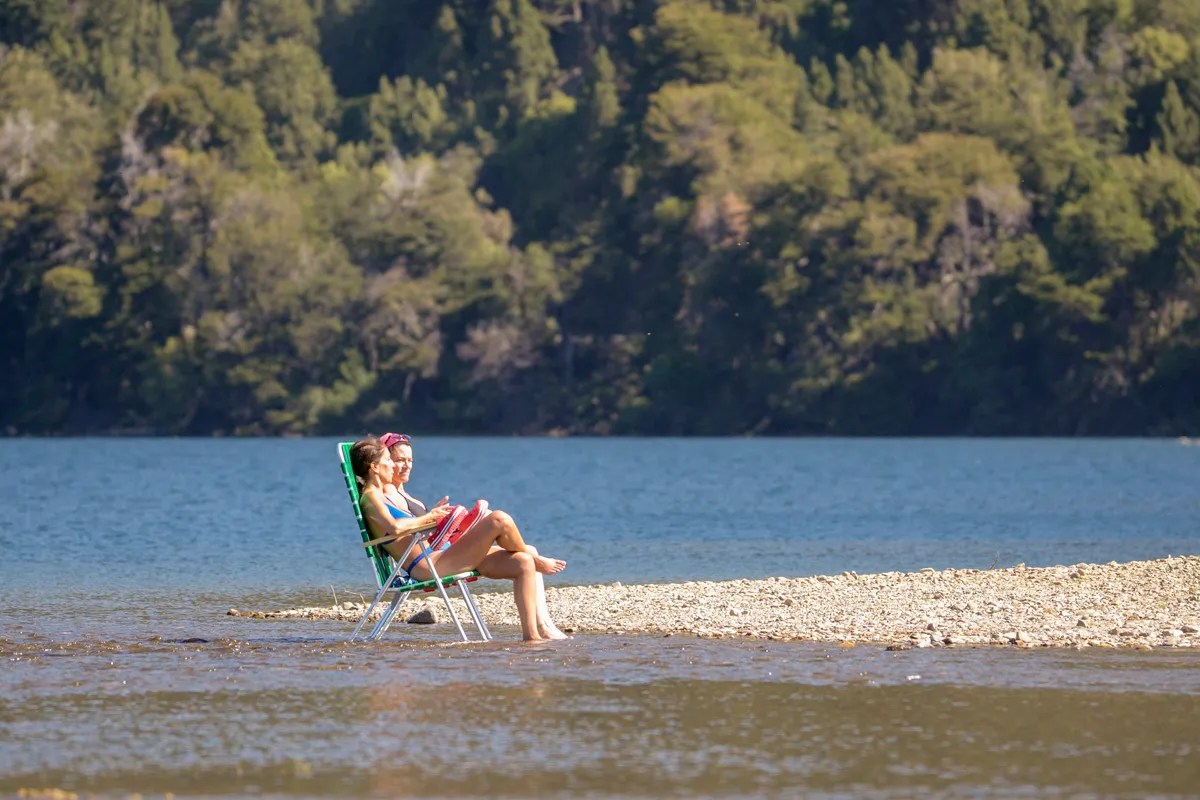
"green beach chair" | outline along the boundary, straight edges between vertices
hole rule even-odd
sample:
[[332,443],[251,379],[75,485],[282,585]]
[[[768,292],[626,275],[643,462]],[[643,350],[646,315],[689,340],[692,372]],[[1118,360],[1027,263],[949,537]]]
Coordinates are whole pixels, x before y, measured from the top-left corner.
[[[435,525],[418,530],[409,546],[400,559],[394,560],[384,548],[382,544],[392,541],[391,537],[372,538],[361,512],[358,485],[350,465],[350,452],[353,442],[338,442],[338,448],[343,478],[348,491],[364,547],[371,562],[379,590],[351,634],[349,642],[356,639],[373,611],[390,592],[392,599],[365,640],[377,640],[385,633],[404,601],[415,592],[440,592],[449,614],[464,642],[472,641],[464,629],[450,601],[446,588],[457,585],[480,635],[479,642],[493,639],[467,587],[468,583],[477,580],[480,574],[474,570],[447,576],[439,576],[428,556],[429,550],[427,540]],[[404,574],[402,567],[414,549],[427,554],[425,558],[434,577],[424,581],[417,581]]]

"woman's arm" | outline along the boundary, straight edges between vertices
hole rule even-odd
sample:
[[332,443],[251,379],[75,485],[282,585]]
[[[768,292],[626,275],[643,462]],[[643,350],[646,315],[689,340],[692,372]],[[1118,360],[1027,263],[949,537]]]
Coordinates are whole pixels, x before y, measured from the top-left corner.
[[377,535],[405,536],[435,524],[449,512],[448,508],[442,507],[436,508],[421,516],[396,519],[388,511],[381,493],[377,490],[368,490],[360,497],[360,506],[369,530]]

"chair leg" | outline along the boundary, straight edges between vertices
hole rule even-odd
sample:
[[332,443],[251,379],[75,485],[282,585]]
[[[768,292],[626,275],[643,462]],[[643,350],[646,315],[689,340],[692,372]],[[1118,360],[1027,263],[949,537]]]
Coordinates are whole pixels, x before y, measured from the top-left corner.
[[356,627],[347,641],[352,642],[354,641],[365,624],[374,608],[377,606],[384,595],[387,591],[386,585],[379,590],[374,599],[362,616]]
[[445,588],[435,574],[435,579],[438,580],[438,589],[443,599],[447,609],[458,631],[460,636],[464,642],[470,642],[471,640],[465,631],[459,618],[452,605],[448,594]]
[[388,629],[396,613],[400,607],[412,593],[407,591],[400,591],[396,596],[380,618],[372,632],[367,638],[370,640],[378,640]]
[[487,642],[488,638],[477,609],[474,605],[465,580],[458,583],[458,587],[473,621],[482,640]]
[[[368,635],[364,637],[366,641],[378,640],[387,631],[400,607],[412,592],[397,590],[393,583],[401,570],[401,565],[416,544],[428,559],[430,551],[423,538],[417,538],[405,552],[405,557],[398,561],[387,581],[377,594],[360,619],[348,641],[352,642],[357,638],[373,611],[379,605],[387,591],[395,591],[396,595],[391,601]],[[489,641],[493,638],[464,580],[458,584],[468,610],[479,632],[482,641]],[[464,642],[471,642],[454,608],[444,585],[431,560],[428,563],[434,581],[449,614]]]
[[[395,561],[395,565],[387,580],[380,589],[375,598],[362,617],[348,641],[353,641],[369,617],[371,612],[380,601],[389,589],[395,586],[395,582],[401,571],[403,560]],[[381,631],[378,622],[366,639],[370,640],[377,638],[386,630],[386,624]],[[405,558],[414,545],[410,544],[405,553]]]
[[469,591],[466,581],[460,581],[458,585],[468,609],[472,616],[481,636],[482,641],[490,641],[492,637],[476,605],[473,597]]
[[[449,596],[431,559],[426,554],[426,562],[436,584],[437,588],[443,599],[448,612],[452,619],[463,641],[468,642],[472,641],[467,635],[450,601]],[[423,541],[421,544],[423,551],[428,554],[428,550]]]

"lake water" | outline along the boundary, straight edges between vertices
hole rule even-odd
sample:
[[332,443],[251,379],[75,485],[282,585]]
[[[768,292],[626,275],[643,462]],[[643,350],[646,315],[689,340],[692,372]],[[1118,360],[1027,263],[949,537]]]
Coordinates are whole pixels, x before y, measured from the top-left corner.
[[[972,650],[910,651],[582,633],[564,644],[527,646],[503,628],[492,645],[445,645],[446,632],[398,624],[381,644],[344,645],[347,623],[233,619],[224,610],[320,603],[373,588],[336,463],[335,440],[0,440],[0,794],[47,786],[110,795],[373,797],[401,795],[620,797],[1200,796],[1200,654],[1185,651],[1115,652]],[[962,567],[1069,564],[1200,553],[1200,449],[1165,440],[493,439],[419,438],[412,487],[419,496],[469,502],[480,496],[515,515],[529,540],[570,564],[552,583],[638,582]]]

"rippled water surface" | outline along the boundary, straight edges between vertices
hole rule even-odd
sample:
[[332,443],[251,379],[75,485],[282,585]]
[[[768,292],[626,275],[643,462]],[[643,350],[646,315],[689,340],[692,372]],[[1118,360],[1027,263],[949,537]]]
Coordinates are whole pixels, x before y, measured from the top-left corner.
[[[339,477],[332,440],[58,440],[0,442],[0,795],[49,787],[107,795],[350,797],[416,796],[563,797],[1200,797],[1200,654],[1186,651],[948,649],[889,652],[881,647],[587,634],[556,645],[520,645],[506,628],[489,645],[451,645],[446,627],[395,626],[384,643],[345,645],[349,623],[238,619],[223,612],[340,599],[372,588]],[[415,490],[433,499],[485,497],[516,515],[530,539],[571,564],[556,582],[653,581],[905,569],[1121,560],[1200,552],[1200,450],[1163,441],[501,440],[419,440]]]
[[66,643],[26,630],[0,644],[0,792],[47,785],[105,793],[250,794],[353,796],[813,796],[1185,796],[1195,794],[1200,740],[1200,660],[1191,653],[1160,652],[1133,654],[998,650],[886,651],[880,647],[845,648],[791,643],[753,643],[671,637],[582,635],[558,645],[448,645],[425,631],[406,631],[379,645],[344,645],[333,623],[258,623],[233,619],[206,626],[211,639],[117,641],[88,637]]

